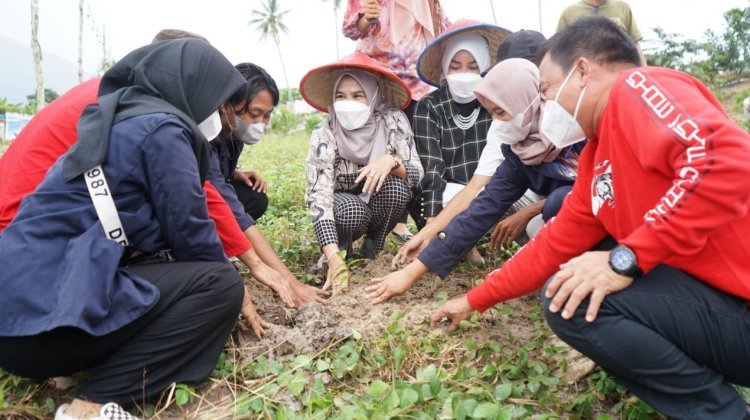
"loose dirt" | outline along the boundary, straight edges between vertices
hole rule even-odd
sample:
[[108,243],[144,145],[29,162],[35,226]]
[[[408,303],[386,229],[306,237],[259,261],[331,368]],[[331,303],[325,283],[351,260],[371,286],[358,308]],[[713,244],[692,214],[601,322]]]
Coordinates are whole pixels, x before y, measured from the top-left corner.
[[[377,259],[351,271],[353,275],[348,288],[343,292],[331,297],[326,304],[311,303],[298,309],[287,309],[271,290],[250,280],[251,294],[261,316],[272,325],[263,339],[259,340],[249,333],[239,333],[236,337],[243,360],[250,360],[262,355],[272,359],[289,354],[312,354],[357,334],[363,337],[379,336],[392,321],[392,315],[397,311],[405,312],[400,322],[405,329],[420,329],[428,320],[431,313],[446,299],[465,293],[481,278],[475,272],[450,274],[444,281],[434,274],[425,275],[405,294],[378,305],[369,304],[365,290],[372,278],[383,276],[391,272],[391,255],[382,255]],[[525,298],[505,303],[505,311],[494,311],[482,317],[478,328],[470,330],[469,335],[480,340],[490,340],[513,346],[521,345],[537,337],[540,333],[530,318],[531,312],[539,313],[538,298]],[[593,369],[593,363],[558,340],[550,339],[546,342],[567,349],[555,355],[561,365],[563,359],[569,368],[559,374],[562,380],[569,383],[575,381]]]

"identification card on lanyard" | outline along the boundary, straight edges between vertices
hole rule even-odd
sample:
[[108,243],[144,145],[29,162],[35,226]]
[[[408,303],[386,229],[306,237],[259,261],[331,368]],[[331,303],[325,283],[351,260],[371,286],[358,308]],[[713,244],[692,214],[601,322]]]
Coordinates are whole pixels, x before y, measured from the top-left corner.
[[85,172],[84,178],[88,191],[93,203],[98,217],[102,225],[108,239],[112,240],[124,246],[129,244],[107,182],[100,164]]

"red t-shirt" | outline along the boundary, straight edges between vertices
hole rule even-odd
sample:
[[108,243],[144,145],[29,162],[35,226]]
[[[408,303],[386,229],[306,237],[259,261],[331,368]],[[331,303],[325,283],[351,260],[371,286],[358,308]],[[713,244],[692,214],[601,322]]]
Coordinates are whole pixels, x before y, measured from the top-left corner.
[[[70,148],[77,138],[76,129],[78,120],[86,106],[96,102],[100,79],[94,78],[73,88],[38,112],[12,143],[0,160],[0,233],[10,223],[17,211],[23,198],[34,191],[44,178],[48,169]],[[206,182],[204,185],[209,215],[215,222],[218,235],[228,256],[236,256],[250,249],[251,244],[240,228],[229,207],[213,186]]]
[[750,199],[750,136],[735,124],[709,90],[693,77],[677,71],[654,67],[622,71],[612,88],[595,137],[590,139],[579,161],[578,179],[557,217],[547,224],[538,236],[502,267],[486,276],[482,284],[467,293],[472,308],[483,311],[496,303],[533,292],[558,271],[559,265],[589,250],[608,235],[635,251],[641,269],[646,273],[660,263],[682,270],[723,291],[750,300],[750,218],[747,213]]

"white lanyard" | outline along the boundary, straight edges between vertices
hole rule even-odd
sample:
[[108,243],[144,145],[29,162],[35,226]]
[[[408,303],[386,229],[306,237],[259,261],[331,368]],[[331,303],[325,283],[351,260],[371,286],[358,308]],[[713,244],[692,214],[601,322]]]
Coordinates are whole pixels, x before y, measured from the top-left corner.
[[127,237],[124,230],[104,174],[100,164],[85,172],[84,179],[90,196],[94,205],[97,215],[108,238],[124,246],[129,244]]

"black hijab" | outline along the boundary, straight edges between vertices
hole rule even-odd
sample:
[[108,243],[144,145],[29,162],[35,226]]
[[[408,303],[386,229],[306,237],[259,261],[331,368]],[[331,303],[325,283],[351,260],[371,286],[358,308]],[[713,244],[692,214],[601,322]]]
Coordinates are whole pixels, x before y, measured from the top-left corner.
[[246,80],[219,51],[204,41],[193,39],[181,39],[161,42],[142,47],[130,53],[108,70],[103,76],[98,93],[98,104],[88,105],[78,122],[77,130],[78,140],[63,159],[63,176],[66,181],[70,181],[95,166],[103,163],[106,158],[112,125],[130,117],[154,113],[166,113],[176,115],[193,130],[192,146],[197,160],[201,184],[205,181],[210,155],[209,144],[196,125],[208,117],[235,92],[246,84]]

